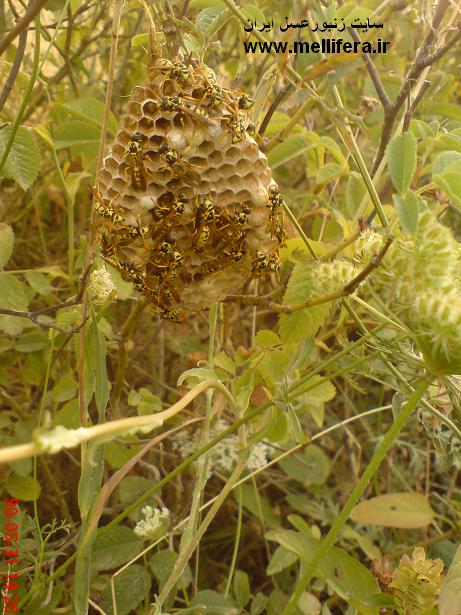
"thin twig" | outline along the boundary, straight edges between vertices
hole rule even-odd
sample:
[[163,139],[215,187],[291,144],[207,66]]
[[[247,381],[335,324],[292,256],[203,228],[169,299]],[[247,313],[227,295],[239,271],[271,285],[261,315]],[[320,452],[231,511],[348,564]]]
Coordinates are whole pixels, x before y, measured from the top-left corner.
[[[365,53],[362,53],[362,58],[364,61],[370,77],[374,86],[379,99],[385,110],[389,109],[392,104],[386,92],[382,83],[378,72],[374,64],[371,59],[369,54]],[[362,42],[356,30],[352,27],[348,29],[351,36],[355,42]]]
[[28,9],[22,18],[21,18],[0,43],[0,57],[14,39],[23,31],[27,28],[30,23],[35,18],[46,3],[47,0],[34,0],[28,8]]
[[88,266],[81,277],[80,283],[80,287],[77,294],[74,298],[52,306],[35,311],[22,311],[4,308],[0,308],[0,314],[23,318],[27,318],[39,326],[46,329],[53,329],[67,335],[71,335],[79,331],[84,324],[83,319],[80,324],[70,329],[66,329],[48,321],[41,320],[40,317],[50,315],[55,313],[60,309],[79,304],[83,297],[88,276],[92,266]]
[[429,56],[429,50],[435,39],[435,34],[442,20],[450,0],[439,0],[434,12],[434,16],[430,27],[420,47],[417,52],[413,63],[405,78],[401,87],[395,99],[389,108],[385,108],[384,123],[380,141],[373,165],[372,171],[372,175],[374,175],[384,157],[385,150],[391,138],[393,126],[400,110],[409,93],[425,68],[426,68],[442,57],[457,41],[461,36],[461,31],[439,50],[433,54]]
[[23,59],[27,39],[28,33],[28,29],[25,29],[20,33],[15,58],[10,72],[6,81],[2,92],[0,96],[0,113],[3,108],[13,87]]

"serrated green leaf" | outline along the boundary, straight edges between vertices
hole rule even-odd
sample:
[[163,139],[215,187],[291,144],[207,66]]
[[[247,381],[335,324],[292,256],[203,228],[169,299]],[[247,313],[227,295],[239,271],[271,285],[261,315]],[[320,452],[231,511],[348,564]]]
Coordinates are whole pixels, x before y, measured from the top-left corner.
[[351,520],[361,523],[385,527],[392,527],[406,529],[414,529],[428,526],[434,520],[434,513],[427,499],[424,495],[416,493],[387,493],[361,502],[355,506],[350,515]]
[[[115,597],[117,609],[117,615],[128,615],[128,613],[135,611],[140,604],[147,596],[151,587],[151,578],[145,569],[141,565],[133,564],[116,576],[114,581],[115,591]],[[103,593],[100,606],[107,615],[113,615],[114,611],[110,583]]]
[[[0,172],[5,177],[14,179],[23,190],[27,190],[33,183],[38,176],[41,159],[39,149],[31,133],[31,131],[23,127],[19,127],[17,131],[9,153],[2,170]],[[2,158],[6,149],[12,130],[12,126],[7,126],[0,129],[0,158]]]
[[414,192],[409,189],[402,197],[394,193],[393,198],[400,224],[403,230],[410,234],[414,234],[416,230],[420,209],[418,198]]
[[461,545],[457,550],[442,585],[438,606],[440,615],[461,615]]
[[47,334],[43,329],[34,328],[21,334],[15,345],[15,350],[18,352],[30,353],[42,350],[48,346],[49,342]]
[[38,499],[41,492],[41,486],[32,476],[20,476],[16,474],[11,474],[5,484],[6,491],[13,497],[17,498],[18,500],[31,501]]
[[[29,300],[26,286],[13,275],[9,273],[0,273],[0,307],[10,309],[21,311],[27,310]],[[25,327],[28,323],[26,319],[13,316],[0,315],[0,330],[10,335],[16,335],[22,332]]]
[[410,186],[416,166],[416,153],[417,143],[413,134],[407,131],[401,135],[395,136],[389,143],[386,149],[386,153],[389,170],[394,187],[400,192],[405,192]]
[[97,531],[97,535],[92,547],[92,567],[96,570],[110,570],[118,567],[129,561],[141,551],[143,546],[141,541],[132,529],[124,526],[117,526]]
[[0,223],[0,268],[3,268],[10,258],[12,254],[14,245],[14,233],[12,227],[9,225],[4,223]]
[[53,288],[47,276],[40,271],[30,270],[26,270],[25,276],[30,286],[38,293],[43,296],[48,296],[52,294]]

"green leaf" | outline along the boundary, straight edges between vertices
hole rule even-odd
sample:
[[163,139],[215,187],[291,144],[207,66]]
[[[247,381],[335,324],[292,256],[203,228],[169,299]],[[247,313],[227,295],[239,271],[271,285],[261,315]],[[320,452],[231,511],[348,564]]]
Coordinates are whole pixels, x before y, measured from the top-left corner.
[[[60,113],[64,112],[69,116],[76,120],[80,120],[86,124],[90,123],[99,129],[102,127],[105,106],[103,102],[94,97],[84,97],[62,103],[56,103],[53,110]],[[109,116],[108,131],[114,135],[117,130],[117,120],[111,111]]]
[[136,35],[131,38],[131,46],[132,48],[141,47],[145,47],[147,48],[149,44],[149,33],[141,33]]
[[421,494],[415,493],[389,493],[359,503],[351,512],[350,517],[354,521],[365,524],[406,529],[413,529],[426,527],[434,520],[434,513],[426,497]]
[[[28,288],[13,275],[10,273],[0,273],[0,307],[19,311],[23,311],[27,310],[29,300],[27,292]],[[26,319],[14,316],[0,315],[0,330],[10,335],[17,335],[22,332],[25,327],[28,323]]]
[[[332,547],[327,553],[318,566],[316,576],[326,579],[339,596],[348,601],[354,599],[361,605],[370,597],[379,592],[379,584],[368,569],[340,548]],[[266,538],[277,542],[297,555],[302,561],[309,562],[315,554],[321,541],[292,530],[271,530],[266,534]],[[378,608],[361,611],[378,615]]]
[[250,598],[250,587],[249,578],[247,573],[237,569],[234,575],[233,584],[234,594],[238,604],[243,608],[248,602]]
[[229,598],[225,598],[223,595],[211,590],[205,590],[200,592],[191,600],[190,605],[197,607],[201,606],[205,607],[204,611],[197,611],[208,615],[238,615],[240,611]]
[[56,384],[53,388],[52,392],[52,396],[55,402],[59,403],[67,401],[75,397],[78,390],[78,383],[72,376],[64,375]]
[[400,192],[405,192],[410,186],[416,166],[416,151],[417,143],[413,134],[407,131],[403,134],[397,136],[392,139],[386,149],[386,153],[389,171],[395,188]]
[[268,599],[265,595],[260,592],[258,592],[255,597],[252,603],[250,611],[251,615],[261,615],[265,611]]
[[461,172],[447,172],[441,175],[433,175],[433,181],[435,185],[449,196],[457,207],[461,209]]
[[274,514],[272,505],[270,503],[267,497],[260,493],[255,491],[255,488],[251,485],[244,484],[233,494],[238,503],[241,495],[242,499],[242,506],[246,509],[265,524],[271,527],[280,527],[280,519]]
[[[279,330],[282,340],[286,344],[301,341],[315,334],[324,321],[330,309],[329,303],[302,310],[298,310],[290,314],[282,314],[279,321]],[[313,272],[311,264],[300,262],[295,265],[286,289],[283,301],[284,306],[301,303],[310,298],[313,285]]]
[[53,292],[53,288],[47,276],[41,272],[33,270],[26,270],[25,276],[30,286],[38,293],[43,296],[50,296]]
[[335,163],[329,163],[322,165],[317,174],[316,181],[319,184],[323,184],[328,183],[337,179],[348,173],[348,168],[342,165]]
[[278,462],[278,464],[288,476],[305,485],[320,485],[324,483],[328,477],[330,470],[330,466],[328,458],[321,448],[315,445],[310,445],[298,452],[286,457]]
[[[168,550],[161,550],[154,554],[149,561],[149,565],[155,578],[156,578],[159,584],[159,590],[161,591],[166,582],[172,573],[178,556],[176,552]],[[179,590],[185,590],[191,583],[193,579],[189,565],[187,564],[182,574],[177,581],[175,585]]]
[[403,230],[410,234],[414,234],[416,230],[419,215],[420,211],[420,207],[418,198],[414,192],[409,190],[405,192],[404,197],[394,194],[393,198],[400,224]]
[[308,592],[304,592],[301,596],[297,603],[298,609],[305,615],[320,615],[321,610],[322,606],[319,601],[317,597],[313,594]]
[[254,346],[256,347],[269,348],[274,346],[278,346],[282,343],[279,337],[276,332],[269,330],[263,329],[258,331],[254,339]]
[[438,606],[440,615],[461,615],[461,545],[457,550],[446,576],[442,585]]
[[129,405],[137,407],[138,415],[147,415],[162,411],[162,403],[161,399],[143,386],[139,391],[131,390],[127,401]]
[[[30,130],[19,126],[7,158],[1,172],[4,177],[10,178],[15,180],[23,190],[27,190],[33,183],[37,177],[39,171],[41,159],[39,149],[32,135]],[[11,125],[0,129],[0,158],[2,158],[6,149],[12,130]]]
[[275,551],[267,567],[266,572],[269,575],[273,575],[278,573],[290,566],[298,560],[297,555],[292,551],[280,545]]
[[17,498],[18,500],[29,501],[33,501],[39,498],[41,490],[40,484],[32,476],[20,476],[14,473],[12,473],[5,484],[6,491],[13,497]]
[[12,254],[14,245],[14,233],[12,227],[9,225],[4,223],[0,223],[0,268],[3,268],[10,258]]
[[35,328],[21,334],[20,338],[16,341],[15,350],[18,352],[22,352],[27,353],[36,352],[49,346],[49,340],[46,332],[43,329]]
[[295,135],[289,137],[272,149],[268,155],[269,166],[274,169],[290,161],[306,152],[313,144],[310,139],[303,135]]
[[98,127],[93,124],[81,121],[69,121],[57,128],[55,132],[55,149],[70,148],[73,156],[83,153],[91,160],[96,157],[100,138],[100,131]]
[[137,452],[135,448],[128,446],[115,442],[108,442],[104,444],[104,457],[105,461],[114,468],[119,469],[125,465],[134,455]]
[[137,536],[133,530],[124,526],[116,526],[106,529],[98,530],[97,535],[92,547],[92,565],[95,570],[110,570],[122,565],[129,561],[139,553],[142,549],[142,542]]
[[363,199],[368,193],[366,186],[361,175],[356,172],[350,172],[346,188],[346,205],[347,211],[352,217],[356,215],[358,209]]
[[[115,577],[114,583],[115,587],[115,595],[117,610],[117,615],[128,615],[128,613],[136,612],[137,608],[149,593],[151,586],[151,579],[147,571],[140,565],[135,564],[128,567]],[[114,614],[111,587],[109,583],[103,594],[100,606],[103,611],[108,615]]]

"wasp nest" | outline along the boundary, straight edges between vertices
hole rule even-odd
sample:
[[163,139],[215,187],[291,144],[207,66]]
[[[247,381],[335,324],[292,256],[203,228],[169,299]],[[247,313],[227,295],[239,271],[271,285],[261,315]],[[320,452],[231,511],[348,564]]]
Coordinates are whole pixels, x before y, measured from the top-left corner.
[[154,63],[144,84],[134,88],[118,133],[98,175],[95,190],[95,209],[101,223],[100,240],[103,257],[153,303],[162,318],[178,321],[184,320],[183,308],[190,310],[203,309],[241,288],[251,279],[278,272],[278,248],[284,239],[282,198],[272,177],[266,158],[258,146],[248,110],[253,103],[245,93],[220,87],[212,70],[158,58]]

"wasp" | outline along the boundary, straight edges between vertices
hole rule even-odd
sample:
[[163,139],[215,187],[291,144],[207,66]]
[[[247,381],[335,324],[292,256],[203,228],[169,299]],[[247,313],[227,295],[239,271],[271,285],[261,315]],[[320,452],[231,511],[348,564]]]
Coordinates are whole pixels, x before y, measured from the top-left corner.
[[200,225],[198,229],[195,231],[193,239],[193,249],[197,252],[202,252],[209,241],[211,234],[211,228],[209,223],[205,222]]
[[246,130],[247,133],[250,137],[255,138],[256,138],[257,134],[257,127],[253,124],[251,123],[247,125]]
[[162,156],[168,166],[172,168],[177,176],[186,181],[191,179],[195,182],[200,182],[200,175],[190,167],[191,166],[181,161],[181,157],[180,153],[165,142],[156,152]]
[[246,131],[245,118],[240,110],[235,116],[233,116],[229,124],[232,136],[231,140],[234,144],[239,142],[245,139],[246,135]]
[[180,62],[174,62],[169,70],[169,77],[174,80],[181,84],[186,84],[190,79],[192,75],[191,69],[187,66]]
[[146,139],[140,132],[136,132],[132,136],[128,144],[128,150],[125,155],[125,158],[128,158],[132,185],[135,190],[139,189],[146,190],[146,169],[144,165],[144,143]]
[[216,219],[215,223],[217,234],[222,238],[217,242],[223,244],[235,243],[244,239],[247,233],[246,225],[250,211],[251,211],[245,204],[241,208],[237,209],[233,217],[228,216],[222,211],[216,215]]
[[184,312],[183,312],[182,308],[178,308],[171,310],[167,309],[163,307],[160,307],[159,312],[160,318],[164,320],[168,320],[174,322],[180,323],[184,322],[185,318]]
[[125,217],[120,213],[121,207],[119,211],[117,211],[113,208],[111,204],[106,205],[103,200],[96,188],[93,188],[94,202],[93,206],[96,213],[101,216],[105,219],[113,223],[122,224],[126,222]]
[[242,94],[238,99],[238,105],[239,109],[246,110],[250,108],[254,105],[254,101],[247,95],[246,94]]
[[243,240],[238,248],[234,248],[229,251],[224,250],[223,253],[224,256],[203,264],[200,269],[199,273],[195,274],[195,279],[203,279],[206,275],[210,275],[219,271],[233,264],[240,262],[247,252],[247,242]]
[[164,282],[161,286],[159,290],[162,301],[163,302],[169,305],[173,302],[180,303],[180,297],[174,286],[171,285]]
[[202,252],[205,246],[207,245],[211,235],[211,224],[215,219],[215,211],[213,203],[209,199],[205,199],[199,203],[195,214],[194,227],[193,247],[196,252]]
[[168,96],[164,97],[161,97],[160,100],[159,108],[164,111],[175,111],[181,106],[182,102],[180,98],[175,96]]
[[215,83],[209,83],[203,88],[204,95],[201,102],[206,102],[207,106],[213,108],[217,108],[223,103],[224,99],[224,94],[222,89]]

